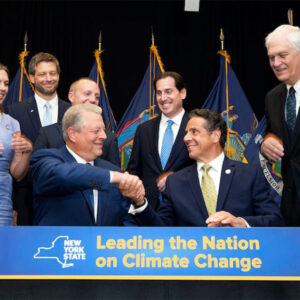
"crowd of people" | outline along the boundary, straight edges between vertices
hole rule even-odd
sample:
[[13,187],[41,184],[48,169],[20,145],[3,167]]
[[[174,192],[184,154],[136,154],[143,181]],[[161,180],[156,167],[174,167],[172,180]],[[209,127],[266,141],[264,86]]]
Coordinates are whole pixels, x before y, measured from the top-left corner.
[[276,204],[269,191],[269,186],[259,166],[233,161],[227,158],[224,153],[228,127],[225,120],[219,113],[205,109],[195,109],[188,113],[184,110],[183,104],[187,94],[186,86],[181,75],[175,72],[165,72],[157,76],[154,81],[157,104],[160,110],[159,116],[140,125],[135,134],[131,156],[125,173],[120,170],[120,160],[116,135],[105,128],[99,105],[100,90],[96,82],[89,78],[80,78],[71,84],[68,96],[69,102],[61,100],[57,94],[60,71],[59,61],[51,54],[42,52],[32,57],[29,63],[29,77],[35,88],[35,96],[3,109],[2,105],[8,91],[9,77],[7,66],[0,64],[0,225],[91,226],[198,226],[219,227],[300,226],[300,121],[298,117],[300,102],[300,28],[289,25],[281,25],[266,37],[266,46],[271,68],[280,83],[266,95],[267,132],[260,150],[271,162],[282,160],[282,176],[284,184],[281,207]]

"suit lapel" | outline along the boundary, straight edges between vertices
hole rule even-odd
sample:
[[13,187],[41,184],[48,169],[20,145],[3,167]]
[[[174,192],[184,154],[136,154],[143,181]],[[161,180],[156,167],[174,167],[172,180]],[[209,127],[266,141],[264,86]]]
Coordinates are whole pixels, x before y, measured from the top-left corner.
[[[278,116],[281,129],[281,135],[283,138],[283,143],[284,145],[288,145],[289,148],[290,146],[289,132],[288,130],[285,117],[285,106],[287,94],[286,86],[283,84],[282,83],[281,89],[278,94],[278,98],[277,100],[279,101],[278,110]],[[290,150],[286,149],[284,150],[288,151]]]
[[[90,215],[94,223],[95,223],[95,221],[93,209],[89,200],[89,197],[88,190],[84,190],[80,193],[82,193],[82,197],[86,203],[87,204]],[[64,147],[60,148],[59,150],[64,158],[66,162],[76,162],[75,158],[73,157],[67,149],[65,145]],[[99,210],[99,202],[98,204],[98,212]],[[99,195],[98,197],[98,203],[99,201]]]
[[177,158],[180,153],[182,153],[183,149],[186,147],[183,141],[185,134],[186,125],[189,119],[188,114],[186,113],[184,113],[180,126],[176,139],[174,142],[169,158],[166,165],[165,170],[167,170],[173,165]]
[[[198,173],[197,168],[197,164],[195,163],[191,168],[189,173],[188,176],[188,181],[192,192],[191,195],[193,196],[191,200],[195,202],[195,206],[197,206],[200,208],[200,212],[203,217],[204,221],[208,218],[208,214],[207,210],[202,193],[200,186]],[[192,204],[191,207],[193,206]]]
[[66,106],[63,104],[67,104],[68,103],[64,103],[64,101],[58,98],[58,119],[57,119],[59,123],[61,121],[66,110]]
[[235,187],[231,186],[231,182],[235,172],[235,167],[234,163],[227,158],[225,157],[222,168],[220,180],[220,184],[218,194],[217,206],[216,211],[219,211],[223,209],[230,188],[234,188]]
[[38,111],[38,108],[34,96],[32,96],[27,102],[26,100],[25,109],[25,110],[28,116],[28,118],[32,124],[32,128],[36,133],[36,137],[38,133],[41,126],[42,126],[41,123]]
[[154,119],[153,123],[153,127],[151,130],[151,141],[155,141],[151,144],[152,149],[151,152],[150,152],[153,157],[155,164],[156,162],[157,167],[160,171],[161,172],[163,171],[162,167],[158,150],[159,129],[159,128],[161,117],[161,115],[160,115]]
[[[99,225],[103,225],[103,220],[105,219],[106,203],[108,203],[108,201],[105,201],[105,196],[106,198],[107,194],[100,190],[98,190],[98,201],[97,216],[97,220],[96,224]],[[101,167],[101,160],[99,159],[97,159],[94,161],[94,165],[98,167]]]

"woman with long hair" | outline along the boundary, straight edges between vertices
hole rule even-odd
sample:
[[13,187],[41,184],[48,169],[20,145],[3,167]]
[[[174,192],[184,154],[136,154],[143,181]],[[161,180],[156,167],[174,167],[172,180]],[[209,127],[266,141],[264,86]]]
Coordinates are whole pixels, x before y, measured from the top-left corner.
[[12,187],[12,175],[18,182],[26,175],[32,150],[32,144],[26,137],[21,135],[20,128],[18,121],[14,119],[5,113],[2,104],[8,92],[9,80],[9,75],[8,68],[2,64],[0,64],[0,225],[13,225]]

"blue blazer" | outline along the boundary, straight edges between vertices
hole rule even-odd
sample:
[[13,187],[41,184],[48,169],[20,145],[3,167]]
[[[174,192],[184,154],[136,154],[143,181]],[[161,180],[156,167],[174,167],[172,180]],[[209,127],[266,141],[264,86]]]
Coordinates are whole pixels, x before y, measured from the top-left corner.
[[[96,168],[85,164],[78,164],[73,157],[65,147],[58,149],[41,149],[34,153],[31,159],[30,166],[30,170],[33,179],[34,201],[34,225],[59,226],[110,226],[135,225],[133,218],[128,214],[129,200],[121,195],[117,186],[110,184],[110,179],[109,170],[120,171],[120,169],[108,162],[99,158],[94,161]],[[93,211],[90,205],[88,193],[93,189],[98,189],[98,208],[97,223],[95,220]]]
[[[226,211],[238,217],[244,218],[251,227],[258,226],[282,226],[283,224],[281,213],[279,208],[270,196],[268,184],[265,179],[259,166],[249,165],[224,158],[217,202],[217,207],[216,211]],[[203,227],[207,226],[205,222],[208,217],[208,213],[206,207],[201,190],[197,169],[197,163],[169,176],[167,180],[167,184],[162,203],[157,214],[154,212],[149,204],[143,213],[136,214],[137,219],[144,225],[169,226],[199,226]]]

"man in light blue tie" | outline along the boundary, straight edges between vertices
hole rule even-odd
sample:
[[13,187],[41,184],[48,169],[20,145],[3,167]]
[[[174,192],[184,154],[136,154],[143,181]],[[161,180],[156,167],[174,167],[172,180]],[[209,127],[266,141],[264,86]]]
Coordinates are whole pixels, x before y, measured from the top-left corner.
[[159,207],[161,200],[160,194],[165,188],[167,176],[191,164],[192,160],[189,158],[188,153],[183,141],[184,134],[186,125],[189,119],[183,107],[183,103],[187,94],[185,83],[181,75],[175,72],[166,72],[157,76],[154,81],[157,103],[161,113],[159,116],[140,125],[136,131],[130,160],[128,164],[127,171],[132,174],[139,176],[143,181],[146,191],[146,196],[150,204],[155,210]]
[[299,113],[300,99],[300,28],[289,25],[282,25],[278,27],[266,37],[266,47],[268,52],[269,62],[274,74],[281,83],[266,94],[266,110],[267,126],[266,133],[261,149],[263,153],[271,162],[282,160],[282,177],[284,185],[281,203],[281,208],[286,224],[290,226],[300,226],[300,120]]
[[[50,53],[40,52],[33,56],[30,61],[28,70],[30,79],[35,87],[35,94],[19,103],[7,107],[6,112],[14,118],[19,121],[22,134],[29,138],[34,145],[39,132],[40,128],[61,121],[64,114],[70,105],[68,102],[64,101],[58,97],[57,90],[59,82],[60,72],[60,66],[56,57]],[[33,212],[32,189],[30,179],[26,177],[20,182],[14,182],[14,191],[13,196],[14,207],[18,213],[17,225],[31,225],[33,220]]]

